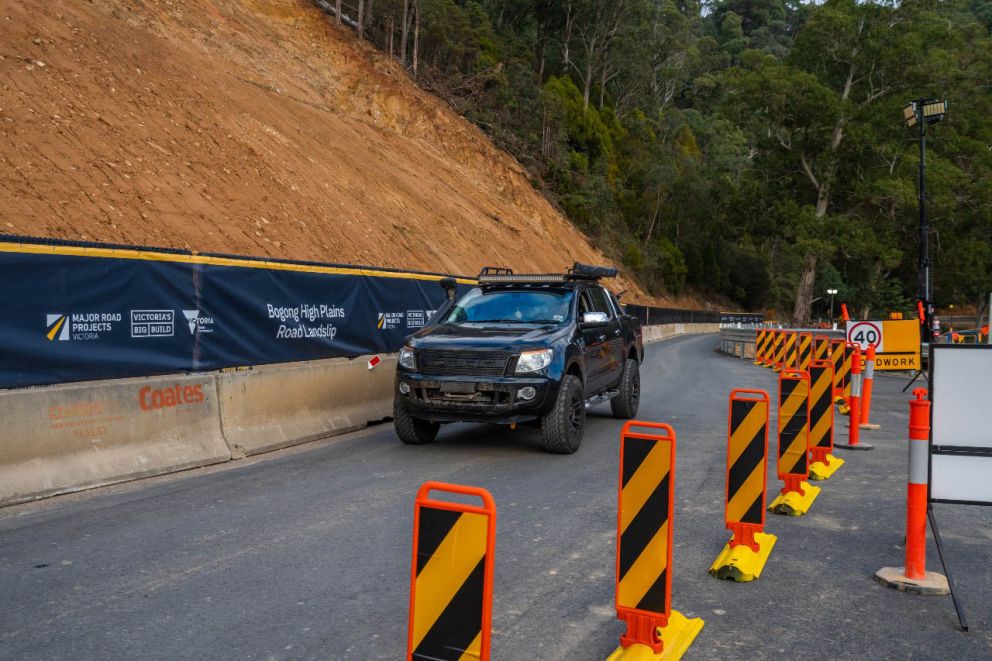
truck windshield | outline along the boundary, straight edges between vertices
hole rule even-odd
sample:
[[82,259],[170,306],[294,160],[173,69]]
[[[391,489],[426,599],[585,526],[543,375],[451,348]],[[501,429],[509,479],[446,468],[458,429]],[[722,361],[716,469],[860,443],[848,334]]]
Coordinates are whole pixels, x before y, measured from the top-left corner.
[[571,291],[552,292],[546,291],[494,290],[485,291],[476,287],[465,295],[452,310],[445,321],[452,324],[472,323],[513,323],[558,324],[569,319],[573,295]]

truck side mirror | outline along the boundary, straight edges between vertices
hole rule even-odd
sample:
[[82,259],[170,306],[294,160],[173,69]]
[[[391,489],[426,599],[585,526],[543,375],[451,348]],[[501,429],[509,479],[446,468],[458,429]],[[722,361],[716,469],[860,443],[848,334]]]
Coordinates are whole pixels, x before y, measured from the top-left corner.
[[585,312],[582,317],[582,325],[588,327],[594,327],[608,324],[609,318],[607,314],[602,312]]

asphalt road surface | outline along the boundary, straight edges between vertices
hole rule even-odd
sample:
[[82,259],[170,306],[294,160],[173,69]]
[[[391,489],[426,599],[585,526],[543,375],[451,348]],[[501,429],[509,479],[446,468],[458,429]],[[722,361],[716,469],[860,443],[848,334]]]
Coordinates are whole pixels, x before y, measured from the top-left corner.
[[[498,506],[493,645],[494,659],[604,659],[616,646],[621,629],[613,610],[618,438],[621,422],[608,417],[608,404],[590,416],[582,449],[570,457],[541,452],[537,430],[463,425],[446,427],[432,446],[403,447],[387,425],[245,461],[0,510],[0,659],[397,659],[403,656],[406,636],[413,499],[419,484],[431,479],[486,487]],[[863,433],[875,451],[843,454],[848,463],[828,482],[807,517],[768,516],[766,530],[780,537],[760,581],[744,584],[714,580],[706,571],[728,538],[722,524],[727,398],[732,387],[775,389],[774,373],[714,352],[718,341],[713,335],[681,338],[649,346],[644,366],[640,419],[670,422],[678,433],[673,607],[707,622],[686,658],[992,658],[992,508],[937,506],[937,517],[972,632],[960,633],[950,598],[907,595],[876,584],[871,577],[880,566],[902,564],[907,463],[908,396],[899,393],[905,379],[879,377],[872,417],[883,430]],[[941,569],[931,542],[927,568]],[[779,488],[770,462],[769,489]]]

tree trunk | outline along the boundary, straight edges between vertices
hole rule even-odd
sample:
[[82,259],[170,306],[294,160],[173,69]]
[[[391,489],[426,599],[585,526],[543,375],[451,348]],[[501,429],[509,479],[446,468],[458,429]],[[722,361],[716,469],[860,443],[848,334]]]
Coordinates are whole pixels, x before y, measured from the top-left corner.
[[413,41],[412,64],[413,77],[416,81],[418,70],[419,30],[419,1],[414,7],[414,34]]
[[405,66],[407,61],[408,39],[410,23],[409,22],[410,18],[409,13],[410,0],[403,0],[403,10],[401,35],[400,54],[400,63]]
[[365,0],[358,0],[357,25],[357,34],[360,40],[364,37],[364,8]]
[[584,85],[583,94],[584,104],[583,108],[588,110],[590,99],[592,81],[594,74],[594,64],[591,52],[586,67],[586,71],[583,80]]
[[336,12],[336,21],[338,25],[342,25],[342,0],[337,0],[335,8]]
[[394,57],[394,22],[393,11],[394,10],[390,9],[388,20],[388,25],[387,29],[388,33],[388,52],[391,59]]
[[599,96],[599,108],[602,109],[604,105],[605,99],[605,88],[608,78],[608,66],[605,62],[601,71],[600,91]]
[[808,324],[810,308],[812,301],[818,257],[812,252],[807,252],[804,262],[803,269],[798,287],[792,321],[794,327],[803,327]]

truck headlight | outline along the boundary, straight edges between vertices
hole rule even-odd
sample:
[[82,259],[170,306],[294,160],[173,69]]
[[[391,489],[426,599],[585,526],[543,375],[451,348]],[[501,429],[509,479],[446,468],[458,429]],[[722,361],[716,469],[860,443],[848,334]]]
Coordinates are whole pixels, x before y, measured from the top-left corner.
[[414,350],[408,346],[401,347],[399,354],[399,365],[404,368],[412,370],[416,369]]
[[553,354],[553,349],[541,349],[537,350],[522,351],[518,360],[516,370],[516,374],[523,374],[535,372],[545,368],[551,363]]

